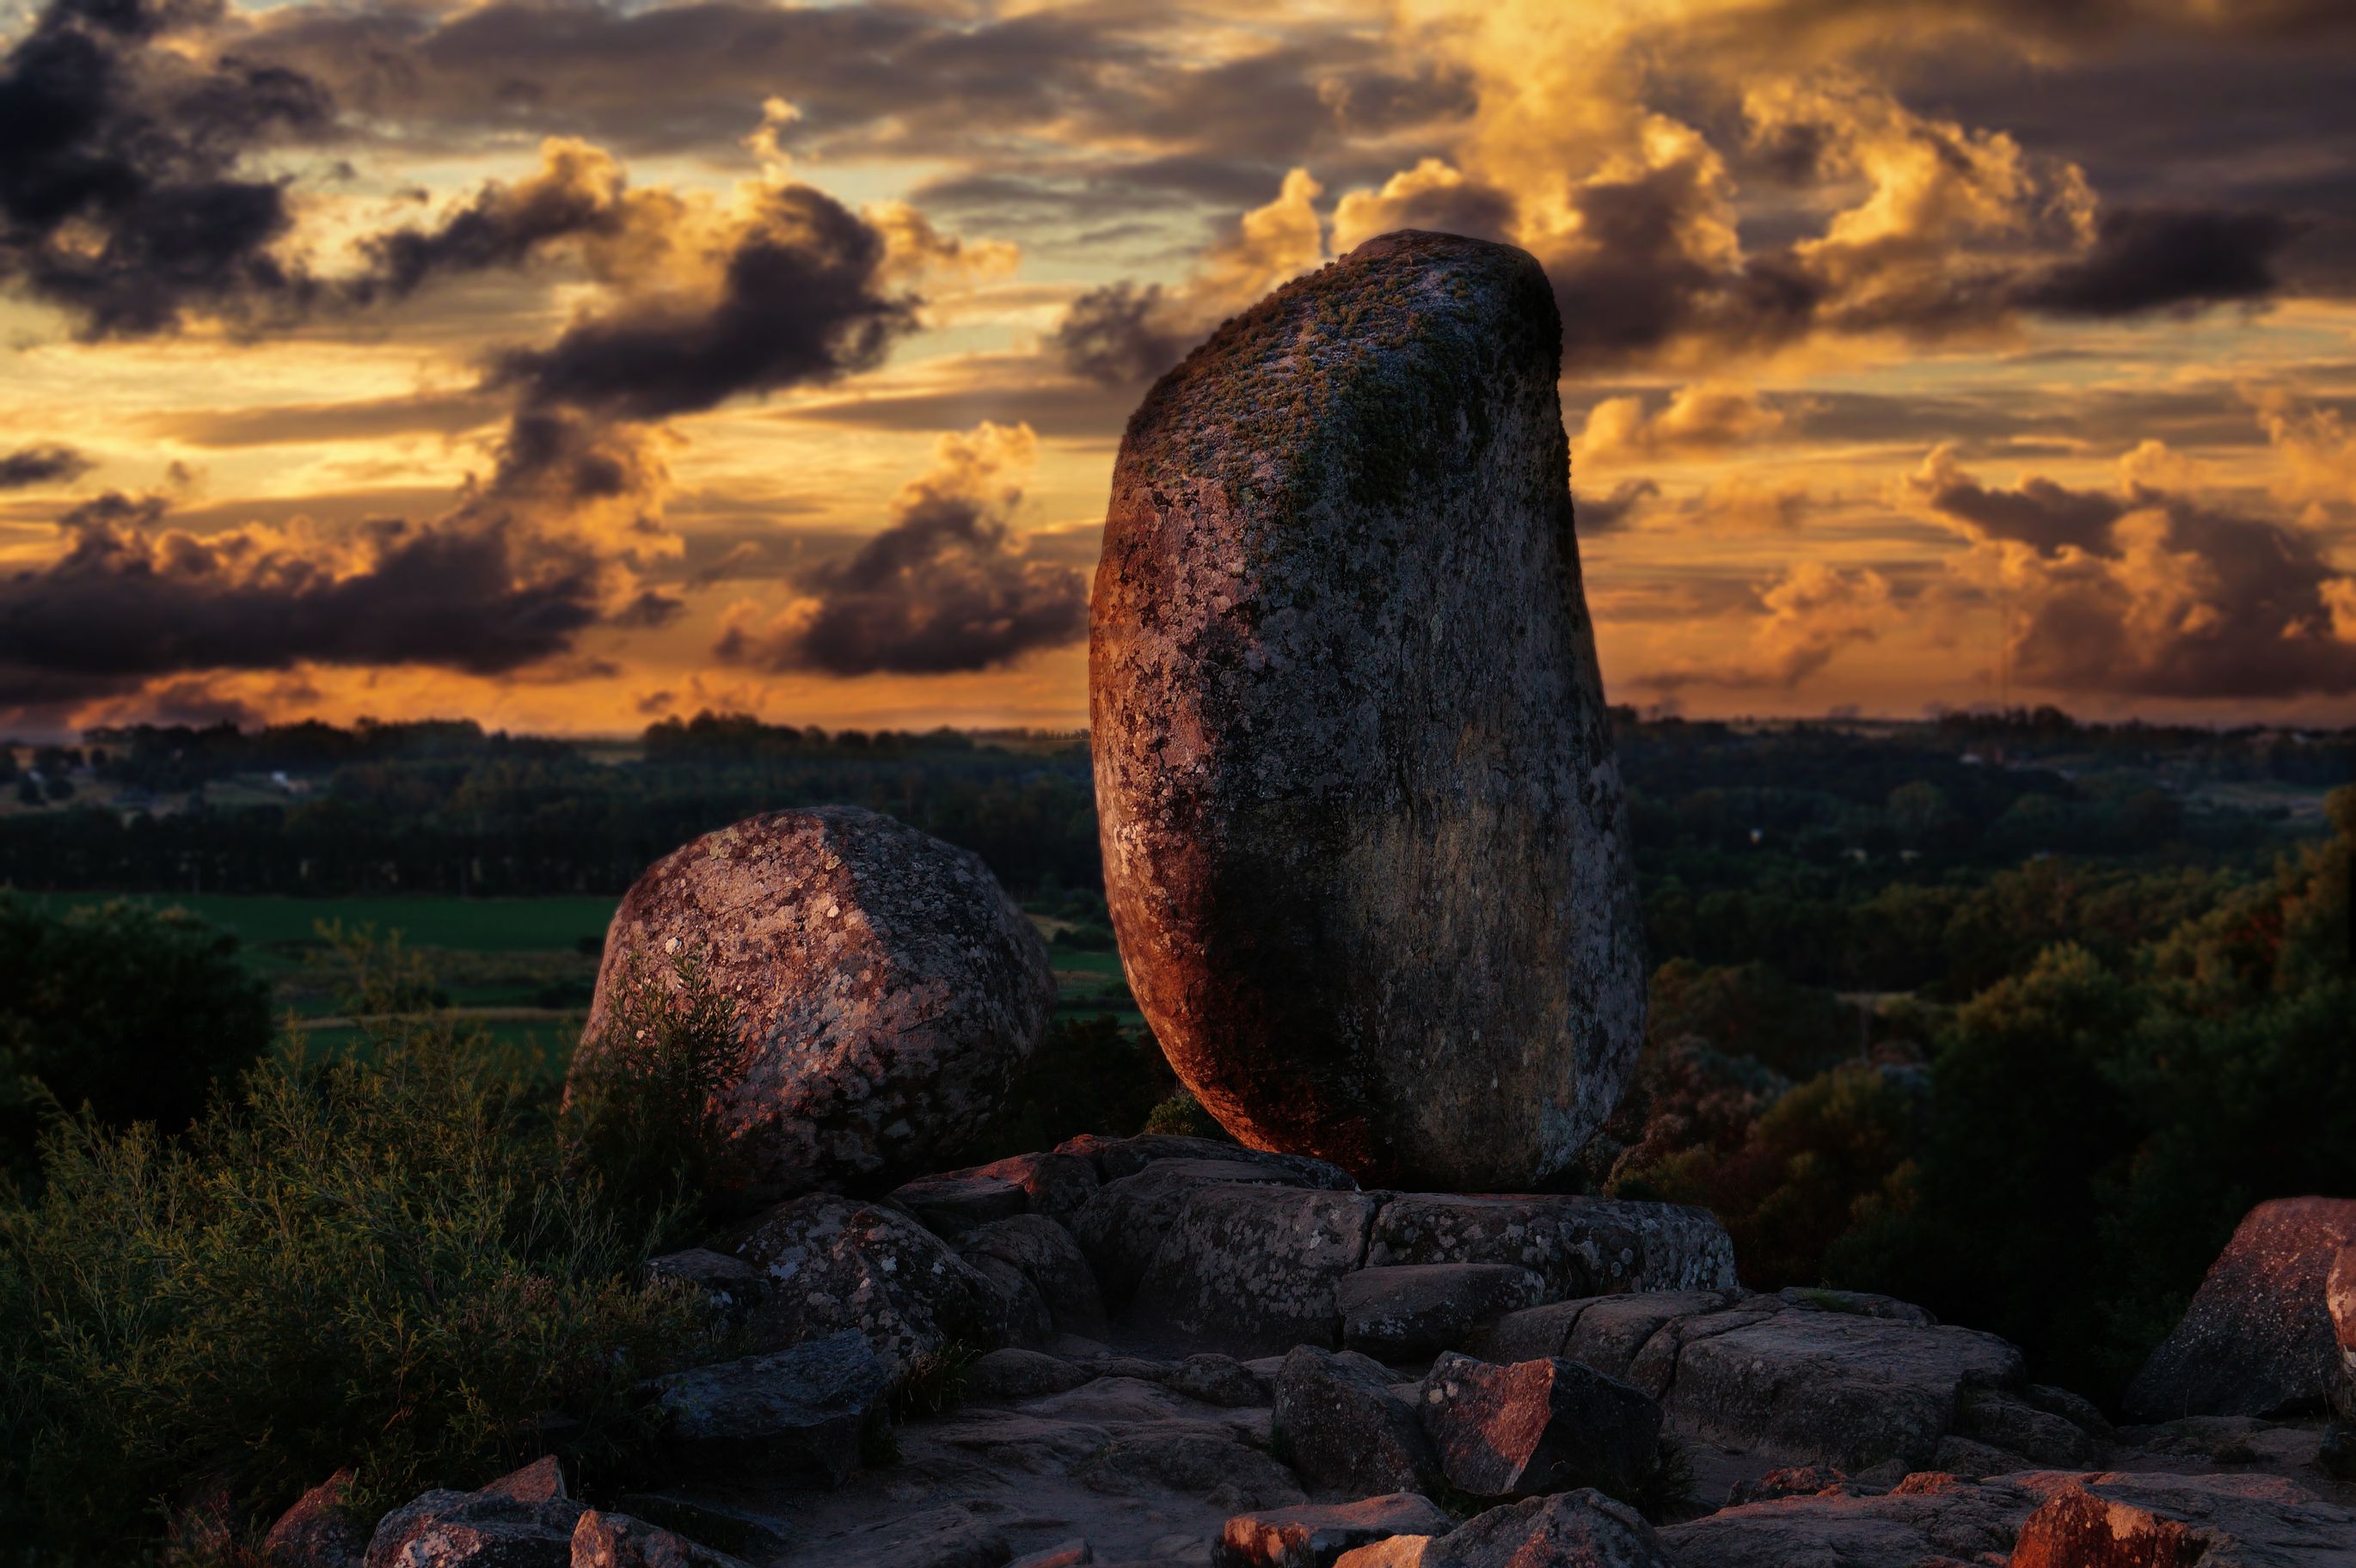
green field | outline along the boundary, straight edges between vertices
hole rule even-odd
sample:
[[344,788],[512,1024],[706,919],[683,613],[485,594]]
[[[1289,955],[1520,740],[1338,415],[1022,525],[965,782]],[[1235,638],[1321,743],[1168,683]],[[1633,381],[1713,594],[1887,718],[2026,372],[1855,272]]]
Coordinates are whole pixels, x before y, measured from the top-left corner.
[[[239,935],[248,962],[273,983],[281,1011],[309,1019],[335,1013],[332,981],[313,962],[324,952],[316,928],[338,922],[348,930],[371,925],[380,940],[399,933],[405,946],[421,953],[455,1010],[507,1014],[528,1008],[546,1019],[486,1018],[483,1026],[503,1040],[561,1043],[568,1051],[584,1017],[597,955],[583,949],[584,938],[601,941],[617,901],[605,897],[470,899],[434,895],[311,899],[262,895],[37,893],[26,895],[52,909],[102,903],[118,897],[159,908],[184,908]],[[1108,1011],[1131,1029],[1143,1023],[1128,993],[1117,954],[1055,947],[1050,960],[1058,980],[1060,1012],[1087,1016]],[[333,1045],[348,1031],[331,1028],[314,1031],[315,1045]]]
[[317,899],[258,895],[71,893],[27,895],[51,908],[102,903],[118,897],[159,907],[182,907],[235,933],[251,948],[284,950],[309,945],[318,923],[340,922],[348,928],[371,923],[380,937],[399,931],[409,946],[485,954],[575,951],[582,937],[602,938],[618,900],[607,897],[556,897],[524,899],[465,899],[444,895],[390,896]]

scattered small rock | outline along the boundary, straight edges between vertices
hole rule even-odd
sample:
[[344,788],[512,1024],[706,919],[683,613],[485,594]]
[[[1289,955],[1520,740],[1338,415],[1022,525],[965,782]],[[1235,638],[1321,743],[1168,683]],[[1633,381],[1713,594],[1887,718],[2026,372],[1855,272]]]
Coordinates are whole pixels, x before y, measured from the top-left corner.
[[1439,1535],[1451,1530],[1452,1520],[1428,1499],[1415,1493],[1394,1493],[1344,1504],[1312,1505],[1234,1516],[1227,1520],[1211,1556],[1215,1568],[1329,1568],[1343,1552],[1398,1535]]
[[2010,1560],[2011,1568],[2169,1568],[2198,1563],[2204,1568],[2348,1568],[2356,1563],[2356,1509],[2325,1500],[2278,1477],[2107,1474],[2037,1478],[2057,1483],[2050,1498],[2024,1522]]
[[758,1271],[742,1258],[698,1247],[653,1258],[646,1264],[648,1275],[657,1279],[677,1281],[697,1291],[724,1323],[742,1327],[762,1296],[762,1278]]
[[270,1529],[260,1546],[260,1556],[273,1568],[353,1568],[361,1562],[369,1544],[369,1532],[348,1508],[353,1489],[354,1472],[347,1467],[305,1492]]
[[1069,1361],[1025,1349],[1009,1347],[985,1354],[973,1362],[966,1372],[966,1398],[975,1403],[1011,1403],[1062,1392],[1089,1381],[1095,1374]]
[[1215,1405],[1229,1408],[1259,1406],[1269,1403],[1269,1386],[1232,1357],[1208,1352],[1189,1356],[1168,1377],[1165,1385],[1174,1392]]
[[1334,1353],[1302,1345],[1284,1358],[1275,1381],[1272,1432],[1280,1452],[1310,1486],[1327,1490],[1364,1495],[1419,1490],[1439,1469],[1414,1407],[1389,1389],[1389,1374],[1380,1364],[1355,1352]]
[[1004,1303],[997,1288],[914,1219],[896,1209],[815,1193],[778,1206],[754,1221],[735,1251],[764,1277],[765,1294],[750,1317],[755,1343],[782,1349],[846,1329],[857,1330],[896,1369],[957,1343],[980,1351],[1001,1346],[1007,1336]]
[[1840,1491],[1849,1484],[1849,1478],[1837,1469],[1823,1466],[1800,1466],[1774,1469],[1752,1480],[1736,1483],[1730,1489],[1726,1506],[1732,1507],[1794,1497],[1807,1497]]
[[1661,1408],[1642,1392],[1575,1362],[1552,1358],[1500,1367],[1451,1352],[1440,1355],[1423,1382],[1419,1414],[1444,1477],[1460,1490],[1479,1498],[1530,1497],[1590,1486],[1622,1498],[1633,1495],[1655,1458],[1661,1424]]
[[675,1451],[701,1467],[747,1467],[839,1485],[858,1463],[861,1435],[876,1415],[891,1381],[891,1371],[861,1334],[847,1330],[787,1349],[681,1371],[656,1381],[658,1407]]
[[[1418,1555],[1419,1568],[1671,1568],[1672,1560],[1651,1525],[1632,1508],[1591,1489],[1579,1489],[1490,1509],[1433,1541]],[[1762,1558],[1752,1568],[1779,1560]]]
[[545,1458],[476,1491],[432,1490],[389,1512],[376,1526],[362,1559],[364,1568],[570,1568],[573,1531],[584,1508],[569,1498],[555,1461]]
[[572,1538],[571,1568],[746,1568],[739,1560],[632,1516],[590,1509],[581,1513]]

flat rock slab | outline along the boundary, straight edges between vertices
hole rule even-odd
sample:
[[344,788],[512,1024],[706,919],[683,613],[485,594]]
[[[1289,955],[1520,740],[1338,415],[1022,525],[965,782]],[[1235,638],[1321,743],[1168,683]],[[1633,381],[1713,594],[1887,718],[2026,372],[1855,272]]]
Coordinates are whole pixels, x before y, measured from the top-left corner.
[[784,1350],[677,1372],[656,1381],[657,1405],[673,1450],[700,1467],[753,1467],[839,1485],[858,1463],[862,1431],[875,1416],[890,1381],[890,1370],[860,1333],[848,1330]]
[[2019,1350],[1993,1334],[1805,1304],[1807,1297],[1681,1292],[1614,1296],[1543,1306],[1500,1319],[1483,1349],[1491,1360],[1555,1354],[1593,1368],[1661,1399],[1669,1428],[1786,1464],[1823,1464],[1852,1473],[1892,1458],[1917,1469],[1932,1464],[1942,1438],[1954,1430],[1967,1392],[2018,1386],[2023,1368]]
[[1344,1504],[1312,1505],[1236,1516],[1227,1520],[1211,1557],[1215,1568],[1328,1568],[1344,1552],[1395,1536],[1444,1534],[1454,1522],[1430,1499],[1415,1493],[1393,1493]]
[[589,1019],[568,1078],[571,1093],[603,1062],[605,1029],[627,990],[649,988],[672,996],[685,984],[674,965],[692,959],[715,991],[734,1001],[741,1058],[723,1093],[726,1127],[750,1197],[769,1200],[825,1186],[876,1191],[925,1171],[986,1125],[1051,1019],[1055,987],[1044,943],[978,858],[878,814],[842,805],[759,816],[697,839],[655,863],[625,895],[610,926]]
[[1461,1263],[1505,1264],[1526,1269],[1541,1277],[1548,1298],[1564,1299],[1622,1292],[1734,1289],[1738,1284],[1731,1243],[1721,1224],[1706,1211],[1687,1206],[1575,1196],[1399,1193],[1387,1195],[1368,1243],[1367,1266]]
[[1662,1529],[1659,1539],[1675,1568],[1746,1568],[1804,1564],[1811,1568],[1907,1568],[1925,1563],[1997,1563],[2008,1557],[2023,1522],[2045,1501],[2046,1493],[2007,1480],[1974,1482],[1940,1475],[1912,1475],[1894,1491],[1879,1497],[1831,1493],[1746,1504]]
[[[2202,1568],[2356,1568],[2356,1510],[2319,1498],[2292,1483],[2272,1477],[2094,1474],[2066,1480],[2022,1525],[2009,1568],[2169,1568],[2196,1563]],[[2057,1477],[2038,1477],[2030,1484],[2051,1487]]]
[[1580,1489],[1487,1510],[1445,1535],[1433,1539],[1411,1559],[1420,1568],[1671,1568],[1671,1562],[1652,1526],[1633,1509],[1590,1489]]
[[1091,611],[1091,724],[1108,908],[1133,992],[1175,1070],[1220,1124],[1252,1146],[1312,1153],[1389,1185],[1495,1190],[1523,1187],[1568,1165],[1616,1104],[1643,1037],[1646,975],[1622,796],[1576,554],[1559,397],[1559,319],[1543,271],[1525,251],[1456,236],[1406,232],[1373,240],[1239,315],[1154,387],[1131,420],[1117,462]]
[[2179,1326],[2151,1356],[2126,1390],[2122,1406],[2132,1418],[2152,1423],[2192,1415],[2269,1415],[2323,1408],[2344,1375],[2327,1299],[2326,1283],[2339,1250],[2356,1241],[2356,1200],[2309,1198],[2276,1200],[2251,1210],[2211,1268]]
[[1529,1271],[1511,1264],[1440,1264],[1364,1268],[1341,1280],[1337,1292],[1343,1344],[1377,1358],[1399,1361],[1418,1360],[1443,1350],[1462,1349],[1479,1328],[1510,1312],[1538,1305],[1545,1294],[1544,1281]]

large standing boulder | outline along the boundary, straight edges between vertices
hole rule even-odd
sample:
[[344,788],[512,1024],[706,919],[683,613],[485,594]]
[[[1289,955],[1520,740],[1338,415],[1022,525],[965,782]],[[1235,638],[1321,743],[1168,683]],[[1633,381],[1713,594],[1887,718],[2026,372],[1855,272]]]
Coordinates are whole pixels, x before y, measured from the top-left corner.
[[1091,721],[1108,905],[1131,987],[1173,1067],[1211,1114],[1247,1144],[1323,1156],[1365,1179],[1409,1187],[1518,1189],[1567,1166],[1615,1105],[1642,1039],[1646,980],[1622,793],[1580,581],[1558,395],[1559,319],[1543,272],[1524,251],[1464,238],[1406,231],[1374,240],[1238,315],[1157,384],[1132,418],[1118,460],[1091,612]]
[[2339,1347],[2327,1299],[2327,1279],[2340,1248],[2356,1241],[2356,1200],[2308,1197],[2261,1202],[2246,1215],[2206,1276],[2179,1326],[2153,1353],[2126,1390],[2123,1403],[2127,1414],[2143,1421],[2163,1421],[2193,1415],[2263,1416],[2322,1408],[2341,1375]]
[[864,809],[830,806],[763,815],[703,837],[656,862],[626,893],[611,924],[582,1049],[574,1057],[568,1094],[601,1065],[626,987],[680,988],[678,961],[691,958],[716,991],[734,1000],[742,1056],[724,1092],[726,1125],[754,1199],[776,1198],[819,1187],[876,1191],[932,1168],[985,1125],[1051,1019],[1055,987],[1044,944],[977,857]]

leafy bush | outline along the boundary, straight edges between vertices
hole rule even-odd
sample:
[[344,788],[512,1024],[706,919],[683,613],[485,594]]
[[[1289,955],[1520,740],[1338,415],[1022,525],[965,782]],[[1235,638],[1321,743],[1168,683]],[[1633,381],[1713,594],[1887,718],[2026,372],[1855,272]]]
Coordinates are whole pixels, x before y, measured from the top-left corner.
[[28,1179],[42,1110],[52,1105],[74,1112],[86,1104],[101,1122],[117,1125],[145,1120],[176,1132],[199,1115],[216,1081],[227,1083],[263,1051],[272,1035],[267,988],[240,964],[237,938],[185,912],[119,901],[52,912],[20,896],[0,891],[0,1170]]
[[602,1209],[595,1188],[562,1181],[545,1114],[487,1040],[417,1027],[374,1040],[368,1054],[316,1065],[276,1059],[248,1074],[240,1101],[216,1103],[181,1141],[85,1122],[55,1130],[45,1144],[46,1187],[35,1204],[0,1210],[0,1497],[22,1499],[36,1540],[80,1561],[145,1556],[172,1505],[197,1488],[222,1490],[259,1520],[341,1466],[356,1466],[361,1502],[387,1504],[431,1485],[473,1487],[557,1444],[591,1472],[626,1462],[646,1436],[633,1384],[697,1350],[705,1328],[689,1295],[644,1276],[645,1238]]
[[656,967],[642,955],[631,954],[614,988],[605,1023],[581,1045],[561,1125],[568,1170],[596,1179],[610,1207],[656,1226],[666,1240],[682,1240],[705,1220],[727,1210],[747,1179],[724,1124],[724,1094],[741,1075],[744,1061],[734,999],[715,990],[697,955],[683,952]]
[[1727,1224],[1742,1279],[1756,1289],[1815,1284],[1823,1277],[1826,1251],[1855,1224],[1862,1203],[1885,1192],[1901,1175],[1919,1139],[1922,1096],[1918,1072],[1850,1063],[1784,1092],[1751,1125],[1740,1146],[1731,1148],[1705,1144],[1615,1179],[1612,1195],[1707,1205]]
[[1231,1136],[1200,1103],[1193,1092],[1183,1089],[1155,1106],[1147,1117],[1141,1130],[1148,1134],[1183,1136],[1232,1142]]

